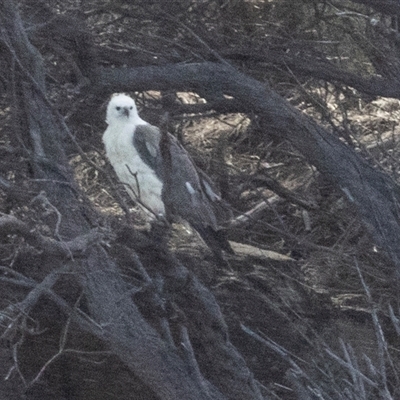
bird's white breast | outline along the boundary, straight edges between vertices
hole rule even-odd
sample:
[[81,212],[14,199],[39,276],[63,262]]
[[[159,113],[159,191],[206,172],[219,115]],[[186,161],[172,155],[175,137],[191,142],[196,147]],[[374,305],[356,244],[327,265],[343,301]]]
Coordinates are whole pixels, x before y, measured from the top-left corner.
[[148,165],[144,163],[134,147],[133,140],[135,125],[130,125],[118,126],[118,124],[109,125],[103,136],[103,140],[105,147],[107,157],[112,165],[120,181],[125,185],[128,192],[135,201],[138,200],[151,210],[157,215],[161,214],[165,216],[165,209],[164,204],[161,198],[162,183],[153,170]]

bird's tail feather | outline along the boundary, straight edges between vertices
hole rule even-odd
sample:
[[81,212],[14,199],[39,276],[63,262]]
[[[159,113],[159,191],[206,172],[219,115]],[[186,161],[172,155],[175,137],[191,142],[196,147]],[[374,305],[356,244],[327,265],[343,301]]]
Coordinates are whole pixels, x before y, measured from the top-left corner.
[[230,254],[235,254],[227,239],[225,230],[214,230],[212,227],[208,226],[207,227],[199,225],[194,225],[193,223],[193,228],[196,230],[207,245],[219,259],[222,258],[222,250]]

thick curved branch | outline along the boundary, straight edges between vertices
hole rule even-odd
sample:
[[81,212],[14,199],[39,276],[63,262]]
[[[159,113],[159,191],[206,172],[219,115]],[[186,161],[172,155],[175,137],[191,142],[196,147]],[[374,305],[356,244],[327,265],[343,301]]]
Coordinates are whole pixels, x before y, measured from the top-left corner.
[[97,229],[93,229],[87,234],[79,236],[69,241],[58,241],[52,238],[41,235],[39,232],[31,228],[21,220],[11,215],[0,214],[0,235],[19,234],[32,246],[48,255],[60,257],[71,258],[84,255],[89,247],[101,241],[104,235]]
[[280,66],[283,69],[290,69],[293,73],[327,81],[343,84],[351,87],[363,93],[374,96],[380,96],[396,98],[400,98],[400,80],[389,79],[376,75],[368,77],[353,73],[342,69],[327,60],[320,60],[310,57],[309,58],[293,55],[280,51],[269,50],[266,55],[240,52],[229,52],[229,54],[224,54],[225,58],[231,59],[265,63],[266,68],[275,69]]

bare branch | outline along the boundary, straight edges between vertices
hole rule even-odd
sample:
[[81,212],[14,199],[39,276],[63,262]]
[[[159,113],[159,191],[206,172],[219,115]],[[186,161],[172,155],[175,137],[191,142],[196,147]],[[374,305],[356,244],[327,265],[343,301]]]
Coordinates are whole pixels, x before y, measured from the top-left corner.
[[353,2],[369,6],[382,13],[386,15],[392,16],[393,15],[400,15],[400,6],[397,0],[352,0]]
[[375,96],[381,96],[399,98],[400,81],[378,75],[373,75],[369,77],[347,71],[326,60],[310,56],[299,55],[294,51],[287,52],[283,50],[279,51],[269,50],[268,54],[264,55],[259,53],[233,52],[226,53],[224,57],[239,60],[243,60],[262,63],[268,68],[274,70],[279,66],[284,70],[289,70],[301,76],[307,76],[333,83],[338,83],[350,86],[363,93]]
[[51,255],[60,256],[67,258],[71,258],[74,256],[82,256],[92,244],[101,242],[105,237],[104,232],[97,228],[92,230],[87,234],[79,236],[70,241],[59,241],[42,235],[36,230],[31,228],[21,220],[11,215],[0,213],[0,233],[8,235],[11,234],[16,234],[20,235],[31,245],[39,250]]
[[[6,317],[12,320],[13,322],[7,326],[7,328],[3,334],[2,333],[2,338],[10,336],[10,332],[15,331],[16,326],[19,322],[19,317],[26,317],[29,313],[31,309],[35,306],[39,299],[43,294],[48,292],[57,281],[60,275],[69,272],[70,267],[65,266],[55,271],[46,276],[46,277],[40,284],[36,284],[23,301],[16,304],[10,305],[7,309],[3,311],[1,316],[3,320]],[[27,283],[24,279],[22,282],[26,284]]]
[[358,274],[366,295],[369,304],[371,308],[371,314],[375,332],[377,345],[377,353],[379,366],[378,371],[379,369],[380,390],[385,398],[391,399],[390,391],[388,387],[387,371],[386,366],[386,357],[390,358],[388,350],[388,345],[379,320],[377,313],[376,307],[374,304],[370,290],[364,279],[363,275],[359,266],[356,258],[355,260],[355,264]]

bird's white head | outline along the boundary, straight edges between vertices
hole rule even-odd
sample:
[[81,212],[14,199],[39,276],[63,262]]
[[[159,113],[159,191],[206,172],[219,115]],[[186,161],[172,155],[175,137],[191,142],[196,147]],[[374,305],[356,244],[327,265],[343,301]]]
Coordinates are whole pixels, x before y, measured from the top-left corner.
[[132,98],[127,95],[123,94],[114,94],[108,104],[107,108],[106,121],[108,124],[132,122],[135,123],[139,118],[135,102]]

